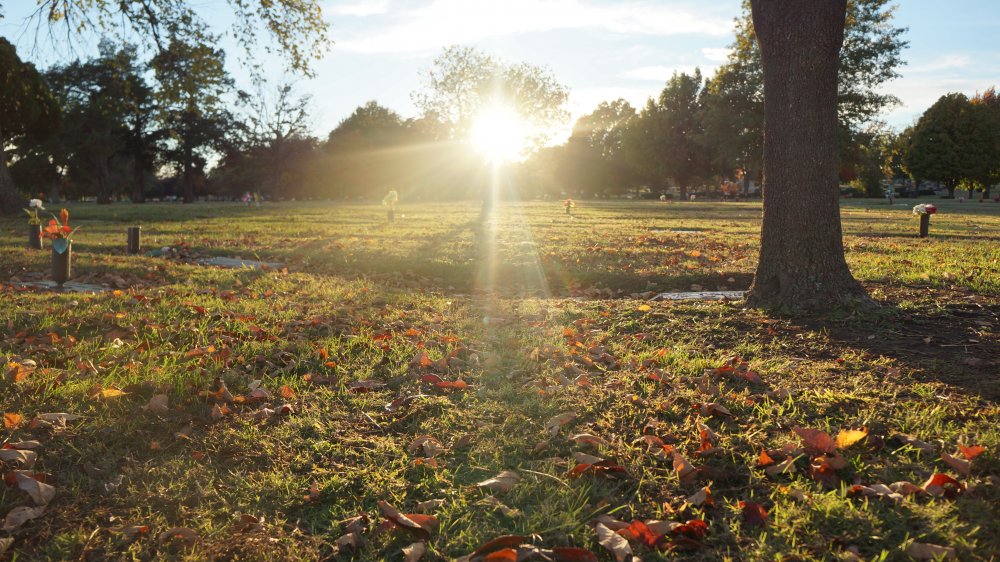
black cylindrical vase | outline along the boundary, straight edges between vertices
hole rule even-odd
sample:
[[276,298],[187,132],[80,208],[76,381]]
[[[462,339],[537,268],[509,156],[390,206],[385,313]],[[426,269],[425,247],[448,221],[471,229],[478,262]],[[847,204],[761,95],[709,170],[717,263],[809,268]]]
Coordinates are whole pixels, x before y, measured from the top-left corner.
[[56,252],[54,248],[52,251],[51,273],[54,281],[61,287],[71,276],[71,268],[72,242],[69,242],[65,251],[61,253]]
[[929,233],[929,225],[930,215],[925,213],[920,215],[920,224],[919,237],[921,238],[928,237]]
[[42,249],[42,241],[41,237],[42,227],[40,224],[28,224],[28,247],[34,249]]
[[127,254],[138,254],[141,250],[141,242],[140,238],[141,234],[141,227],[135,226],[137,227],[129,227],[127,231]]

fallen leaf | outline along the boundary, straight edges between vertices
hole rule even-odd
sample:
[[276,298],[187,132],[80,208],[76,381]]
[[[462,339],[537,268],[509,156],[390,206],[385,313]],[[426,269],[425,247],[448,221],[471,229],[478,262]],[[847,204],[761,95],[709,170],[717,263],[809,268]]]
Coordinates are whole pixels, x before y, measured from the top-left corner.
[[406,547],[403,547],[402,552],[404,555],[404,562],[417,562],[422,558],[426,551],[426,544],[423,542],[415,542]]
[[23,416],[17,413],[4,413],[4,427],[8,429],[13,429],[17,427],[23,421]]
[[483,562],[516,562],[518,557],[517,552],[514,548],[505,548],[490,553],[483,557]]
[[106,400],[120,397],[128,394],[118,389],[112,388],[103,389],[93,395],[92,398],[97,399],[101,399]]
[[566,412],[553,417],[545,423],[545,430],[553,437],[555,437],[563,426],[571,422],[577,418],[577,414],[573,412]]
[[958,447],[964,457],[968,460],[973,460],[985,451],[985,447],[979,446],[966,446],[959,444]]
[[599,544],[609,551],[613,556],[616,562],[625,562],[631,559],[633,554],[630,546],[628,542],[625,538],[611,530],[602,523],[597,523],[595,529],[598,536]]
[[793,427],[793,431],[800,436],[807,450],[816,453],[832,453],[836,450],[837,445],[833,438],[828,434],[820,430],[798,427]]
[[951,559],[956,558],[956,553],[954,548],[925,543],[913,542],[907,548],[905,552],[910,557],[922,560],[930,560]]
[[153,413],[166,413],[169,411],[168,404],[168,396],[165,394],[157,394],[152,396],[148,404],[143,408],[147,411]]
[[579,464],[595,464],[600,462],[605,459],[598,457],[581,452],[574,452],[573,455],[575,461]]
[[836,439],[836,447],[841,449],[850,447],[850,446],[867,437],[868,433],[868,428],[863,428],[860,430],[841,430]]
[[233,526],[233,531],[241,533],[246,532],[254,532],[262,530],[263,526],[263,522],[259,517],[244,513],[240,513],[236,515],[236,520]]
[[692,506],[699,506],[703,505],[710,506],[714,506],[714,501],[709,487],[705,486],[694,494],[688,497],[685,501]]
[[15,478],[17,483],[17,487],[28,494],[37,505],[46,505],[54,498],[56,491],[54,487],[48,484],[41,482],[22,472],[15,472]]
[[748,502],[740,501],[739,506],[742,510],[743,519],[749,526],[766,526],[768,517],[768,512],[759,504],[752,502]]
[[485,488],[502,493],[507,492],[513,488],[520,480],[520,476],[515,471],[503,471],[495,477],[482,481],[475,485],[481,488]]
[[183,548],[188,548],[194,545],[197,541],[199,537],[198,533],[190,528],[182,527],[176,527],[167,530],[161,533],[158,538],[158,542],[162,546],[169,544],[181,546]]
[[961,475],[967,477],[971,475],[971,461],[954,457],[946,453],[941,453],[941,460]]
[[505,535],[491,540],[477,548],[467,559],[477,559],[485,556],[493,552],[504,549],[518,546],[528,541],[528,537],[520,535]]
[[410,454],[415,454],[422,451],[425,457],[433,458],[442,452],[444,449],[443,445],[436,439],[427,435],[423,435],[416,438],[408,445],[407,450]]
[[424,540],[428,540],[433,532],[435,532],[438,526],[438,522],[436,518],[428,515],[414,514],[403,514],[394,507],[383,500],[379,500],[378,505],[384,517],[396,525]]
[[445,504],[445,499],[431,499],[433,500],[428,500],[417,503],[416,507],[417,511],[424,513],[437,509]]
[[357,549],[361,543],[361,535],[357,532],[348,532],[335,540],[336,553],[346,548]]
[[571,436],[570,439],[579,444],[587,444],[596,447],[599,445],[605,445],[608,443],[603,439],[590,433],[582,433]]
[[22,450],[11,448],[2,448],[0,451],[0,461],[12,463],[15,463],[24,468],[31,468],[37,460],[37,453],[30,450]]
[[689,463],[684,457],[677,453],[673,453],[673,469],[677,474],[681,481],[692,478],[696,475],[697,471],[694,466]]
[[8,550],[14,541],[14,537],[6,537],[4,538],[0,538],[0,556],[3,556]]
[[0,526],[0,530],[11,532],[19,528],[25,523],[42,515],[45,510],[45,505],[35,507],[19,506],[12,509],[4,518],[2,526]]
[[760,456],[758,458],[757,467],[765,467],[774,464],[776,461],[768,455],[766,451],[762,448]]
[[935,496],[943,496],[949,499],[952,499],[965,490],[964,484],[945,474],[939,473],[935,473],[923,484],[922,488],[925,492]]
[[789,474],[795,472],[794,458],[789,457],[789,458],[782,462],[765,468],[765,472],[770,476],[776,476],[780,474]]

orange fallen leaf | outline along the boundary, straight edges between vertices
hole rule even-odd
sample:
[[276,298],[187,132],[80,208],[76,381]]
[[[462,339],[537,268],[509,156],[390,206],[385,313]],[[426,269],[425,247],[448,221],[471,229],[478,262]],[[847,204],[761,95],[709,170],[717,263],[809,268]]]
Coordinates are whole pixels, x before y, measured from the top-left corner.
[[762,448],[760,456],[758,457],[757,466],[760,467],[765,467],[775,463],[776,461],[768,455],[766,451]]
[[748,502],[740,501],[738,506],[742,509],[742,513],[745,523],[751,526],[766,526],[768,518],[768,511],[759,504],[752,502]]
[[793,427],[793,431],[802,439],[806,449],[819,453],[832,453],[836,450],[837,445],[833,438],[828,434],[820,430],[798,427]]
[[4,424],[5,428],[9,429],[13,429],[17,427],[23,421],[23,416],[17,413],[4,413]]
[[288,385],[284,385],[280,387],[279,392],[280,395],[283,399],[290,400],[295,398],[295,394],[293,390]]
[[971,461],[954,457],[946,453],[941,453],[941,460],[960,474],[967,477],[971,475]]
[[966,446],[959,444],[958,447],[964,457],[968,460],[973,460],[985,451],[985,447],[980,446],[976,445],[970,446]]

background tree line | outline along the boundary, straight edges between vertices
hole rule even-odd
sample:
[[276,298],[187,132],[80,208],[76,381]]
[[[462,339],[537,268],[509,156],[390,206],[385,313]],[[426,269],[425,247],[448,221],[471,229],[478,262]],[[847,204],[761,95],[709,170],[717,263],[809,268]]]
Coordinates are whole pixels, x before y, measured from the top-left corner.
[[[268,87],[259,81],[253,93],[238,91],[225,69],[225,55],[202,29],[197,36],[172,35],[145,61],[136,47],[121,41],[103,41],[96,56],[41,71],[20,60],[11,44],[0,39],[0,63],[5,67],[0,116],[0,137],[6,149],[0,174],[9,173],[21,196],[43,193],[51,198],[91,196],[104,203],[123,197],[136,202],[175,194],[187,202],[204,195],[236,197],[248,191],[274,198],[381,198],[388,189],[398,189],[404,197],[434,199],[478,196],[490,175],[487,165],[463,143],[476,113],[496,97],[515,100],[524,118],[535,123],[531,158],[508,168],[521,196],[610,196],[641,188],[664,193],[674,188],[683,199],[692,187],[734,181],[745,195],[761,173],[763,126],[763,79],[748,5],[735,22],[735,38],[727,61],[708,79],[698,71],[673,74],[659,95],[637,109],[623,99],[605,102],[577,121],[563,145],[547,146],[556,125],[565,118],[566,89],[547,70],[528,64],[509,64],[470,48],[446,48],[426,74],[424,87],[412,96],[422,115],[408,119],[374,101],[360,106],[323,139],[310,133],[310,99],[296,95],[292,83]],[[1000,171],[1000,110],[995,89],[969,99],[957,93],[943,97],[913,126],[897,134],[877,118],[897,100],[880,89],[898,73],[905,29],[893,26],[890,0],[851,0],[848,12],[838,80],[841,179],[876,197],[882,194],[881,180],[903,178],[940,181],[951,189],[971,186],[988,191]],[[0,208],[12,208],[17,196],[0,189]]]

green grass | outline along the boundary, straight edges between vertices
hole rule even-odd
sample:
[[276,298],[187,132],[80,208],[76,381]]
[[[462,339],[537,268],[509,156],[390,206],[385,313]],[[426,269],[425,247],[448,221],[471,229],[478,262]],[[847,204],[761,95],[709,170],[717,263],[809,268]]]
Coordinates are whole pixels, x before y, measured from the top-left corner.
[[[477,204],[401,205],[391,226],[378,206],[275,204],[256,209],[226,204],[119,206],[72,205],[75,276],[120,289],[91,296],[11,289],[10,280],[45,276],[49,253],[24,250],[22,220],[0,219],[0,364],[37,363],[21,382],[0,381],[0,409],[25,418],[4,440],[41,442],[35,467],[58,492],[44,514],[14,532],[8,556],[18,560],[312,560],[333,557],[347,520],[364,513],[378,526],[380,499],[412,514],[421,500],[444,499],[425,559],[456,559],[501,534],[525,534],[539,547],[583,546],[610,560],[588,523],[602,513],[621,519],[706,520],[709,532],[698,550],[665,554],[632,545],[638,556],[695,560],[835,560],[854,547],[864,560],[901,560],[913,540],[953,547],[961,560],[992,560],[1000,553],[1000,407],[1000,204],[943,202],[927,239],[916,239],[917,222],[907,207],[855,201],[844,205],[845,246],[852,270],[882,307],[875,311],[842,311],[824,318],[780,318],[721,302],[645,303],[646,291],[746,288],[753,274],[760,224],[758,203],[579,203],[570,219],[557,202],[502,205],[494,221],[479,225]],[[836,433],[842,428],[867,426],[871,436],[846,450],[836,486],[826,487],[808,476],[809,458],[801,454],[794,474],[770,477],[755,465],[761,450],[800,444],[795,425]],[[141,224],[146,249],[184,244],[189,256],[253,256],[286,264],[287,270],[222,270],[164,258],[124,255],[125,226]],[[935,471],[950,474],[969,486],[956,500],[908,495],[900,502],[849,497],[849,485],[910,481],[920,485]],[[400,549],[414,540],[403,533],[367,531],[363,546],[338,558],[403,559]],[[684,482],[640,441],[645,427],[702,470],[696,481]],[[230,404],[231,413],[217,420],[209,414],[217,378],[239,397],[257,380],[275,397],[262,403]],[[626,470],[623,477],[569,476],[575,451],[613,459]],[[766,384],[710,375],[714,396],[699,377],[735,354],[745,358]],[[959,444],[985,446],[965,478],[939,460]],[[522,481],[507,493],[483,491],[474,484],[505,470],[516,470]],[[432,435],[445,449],[430,467],[407,447],[419,436]],[[45,411],[79,414],[66,428],[30,429],[27,422]],[[199,533],[193,546],[159,544],[160,532],[185,526]],[[747,525],[738,502],[759,502],[770,512],[766,528]],[[33,500],[16,488],[0,486],[0,516]],[[698,421],[716,432],[720,453],[699,459]],[[705,485],[713,491],[715,507],[688,507],[683,500]],[[471,384],[463,390],[437,389],[421,377],[430,374]],[[455,356],[447,371],[410,363],[423,352],[433,361]],[[259,407],[293,406],[291,415],[255,420]],[[144,409],[152,395],[167,394],[170,411],[155,414]],[[263,519],[262,530],[243,531],[236,524],[241,512]],[[576,419],[551,436],[545,422],[566,411]],[[733,417],[703,417],[698,404],[721,403]],[[934,446],[929,453],[893,437],[899,432]],[[368,392],[353,392],[351,384],[371,379],[386,385]],[[588,432],[605,441],[595,448],[569,439]],[[128,394],[102,401],[91,396],[109,387]],[[150,532],[129,538],[124,528],[143,524]],[[401,396],[414,397],[394,412],[384,406]]]

